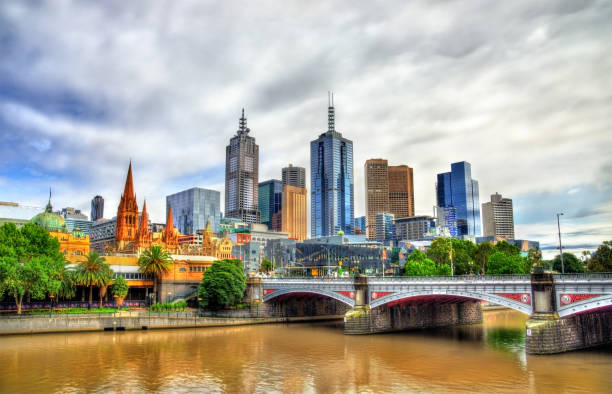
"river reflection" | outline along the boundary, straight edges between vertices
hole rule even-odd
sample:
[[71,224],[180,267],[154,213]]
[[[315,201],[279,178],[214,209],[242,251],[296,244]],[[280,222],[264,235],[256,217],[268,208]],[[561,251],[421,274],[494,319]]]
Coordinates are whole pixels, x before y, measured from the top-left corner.
[[485,312],[485,324],[444,329],[363,336],[344,336],[341,323],[246,326],[242,327],[105,333],[61,334],[0,337],[0,392],[133,392],[150,391],[173,392],[415,392],[481,391],[492,392],[551,392],[574,391],[608,392],[612,384],[612,348],[550,356],[524,356],[524,327],[526,316],[512,311]]

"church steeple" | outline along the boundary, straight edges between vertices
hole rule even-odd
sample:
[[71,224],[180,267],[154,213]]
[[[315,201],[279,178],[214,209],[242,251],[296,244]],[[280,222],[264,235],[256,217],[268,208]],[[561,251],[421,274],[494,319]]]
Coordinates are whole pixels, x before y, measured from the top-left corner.
[[170,250],[174,250],[178,248],[178,233],[175,231],[173,223],[173,218],[172,205],[169,205],[167,218],[166,222],[166,226],[162,237],[163,243],[164,241],[166,245],[166,249]]
[[136,245],[137,247],[142,249],[150,247],[152,242],[152,235],[149,230],[148,221],[148,214],[146,208],[146,199],[144,202],[137,234],[137,238]]
[[130,159],[130,161],[128,171],[124,188],[123,196],[134,196],[134,190],[132,174],[132,164]]
[[132,165],[130,161],[126,178],[124,190],[118,208],[116,222],[116,235],[115,233],[116,248],[121,251],[130,248],[130,244],[133,244],[137,240],[138,222],[138,207],[134,190],[132,174]]

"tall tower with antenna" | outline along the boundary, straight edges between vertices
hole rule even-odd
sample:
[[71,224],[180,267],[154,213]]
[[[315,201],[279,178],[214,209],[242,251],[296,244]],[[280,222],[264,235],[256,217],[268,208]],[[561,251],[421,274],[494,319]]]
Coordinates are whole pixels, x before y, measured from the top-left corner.
[[354,192],[353,169],[353,142],[343,137],[341,133],[335,130],[335,110],[333,98],[333,92],[328,92],[328,129],[315,140],[311,142],[311,237],[335,235],[340,231],[351,235],[354,231]]
[[258,208],[258,167],[259,155],[258,146],[255,142],[255,138],[249,136],[250,129],[247,126],[247,121],[242,108],[242,115],[239,121],[239,127],[235,135],[230,139],[230,143],[226,148],[225,195],[225,216],[229,218],[237,218],[247,223],[260,223],[260,212]]

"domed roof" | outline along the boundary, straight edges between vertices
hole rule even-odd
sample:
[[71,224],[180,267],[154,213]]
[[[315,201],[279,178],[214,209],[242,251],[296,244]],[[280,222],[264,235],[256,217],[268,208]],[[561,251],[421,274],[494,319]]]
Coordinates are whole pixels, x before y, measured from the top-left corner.
[[65,221],[61,216],[57,214],[52,212],[52,207],[50,201],[49,201],[44,212],[38,214],[31,219],[31,222],[49,231],[60,232],[66,232],[67,227]]
[[85,238],[86,236],[84,232],[79,228],[81,227],[76,226],[73,230],[72,234],[74,238]]

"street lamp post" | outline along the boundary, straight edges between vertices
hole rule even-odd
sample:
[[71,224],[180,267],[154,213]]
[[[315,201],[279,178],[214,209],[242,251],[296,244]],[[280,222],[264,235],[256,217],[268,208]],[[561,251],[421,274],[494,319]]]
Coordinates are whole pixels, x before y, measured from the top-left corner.
[[563,255],[561,238],[560,227],[560,216],[564,214],[562,213],[557,213],[556,216],[557,216],[558,228],[559,245],[560,255],[560,259],[562,271],[562,274],[564,274],[564,266]]
[[53,312],[53,303],[55,296],[56,295],[52,295],[48,296],[50,297],[50,318]]

